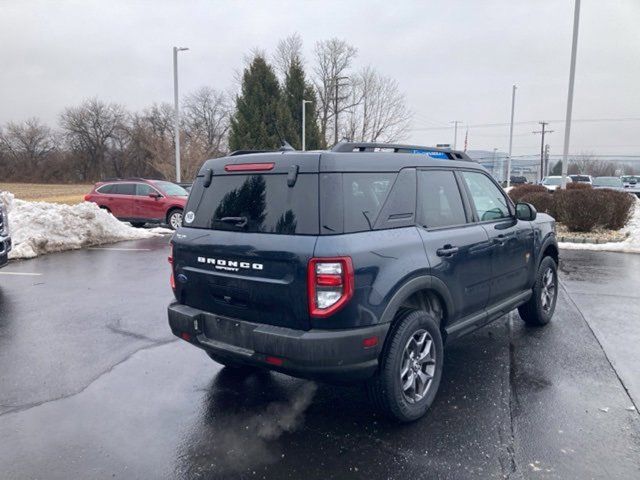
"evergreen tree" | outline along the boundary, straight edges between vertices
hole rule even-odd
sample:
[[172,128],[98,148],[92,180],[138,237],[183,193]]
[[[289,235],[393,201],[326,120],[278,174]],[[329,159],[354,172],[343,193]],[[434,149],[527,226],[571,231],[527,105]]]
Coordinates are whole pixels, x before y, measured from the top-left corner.
[[281,96],[280,87],[275,74],[272,68],[261,55],[256,55],[249,66],[244,71],[243,75],[241,93],[236,100],[236,108],[232,118],[229,139],[229,146],[231,150],[251,149],[259,150],[280,148],[281,144],[278,129],[284,135],[280,127],[281,113]]
[[301,149],[302,145],[302,99],[308,100],[312,102],[307,104],[305,113],[306,135],[306,148],[310,150],[322,148],[319,129],[317,122],[315,90],[312,85],[306,82],[305,74],[300,58],[293,58],[285,77],[282,99],[283,110],[280,115],[282,127],[281,132],[286,140],[296,149]]
[[560,159],[553,167],[550,174],[555,176],[562,175],[562,162]]

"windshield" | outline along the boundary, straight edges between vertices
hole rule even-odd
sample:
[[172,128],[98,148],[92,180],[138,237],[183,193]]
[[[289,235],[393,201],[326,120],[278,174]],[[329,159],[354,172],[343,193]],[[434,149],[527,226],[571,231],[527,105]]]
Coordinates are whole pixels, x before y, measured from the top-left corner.
[[640,177],[636,176],[623,176],[622,179],[623,183],[624,182],[636,183],[640,178]]
[[547,177],[543,179],[542,183],[545,185],[561,185],[562,181],[562,177]]
[[593,181],[593,186],[610,187],[622,187],[622,181],[617,177],[596,177]]
[[154,183],[167,195],[170,196],[188,196],[188,192],[182,187],[178,185],[171,182],[163,181],[158,181]]

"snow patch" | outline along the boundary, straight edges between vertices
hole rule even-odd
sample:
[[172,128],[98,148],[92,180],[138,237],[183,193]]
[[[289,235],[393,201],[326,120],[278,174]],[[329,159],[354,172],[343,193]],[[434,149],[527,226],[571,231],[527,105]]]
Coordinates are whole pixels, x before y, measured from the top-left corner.
[[559,242],[559,247],[563,249],[572,250],[585,250],[604,251],[630,253],[640,253],[640,199],[636,198],[633,215],[626,226],[621,231],[629,236],[623,242],[612,242],[599,244],[581,243]]
[[13,259],[33,258],[43,254],[75,249],[127,240],[143,239],[173,232],[163,228],[156,228],[148,230],[135,228],[119,221],[109,213],[93,203],[85,202],[74,205],[55,204],[43,202],[30,202],[17,199],[10,192],[0,192],[0,200],[6,204],[9,215],[9,226],[14,247],[8,257]]

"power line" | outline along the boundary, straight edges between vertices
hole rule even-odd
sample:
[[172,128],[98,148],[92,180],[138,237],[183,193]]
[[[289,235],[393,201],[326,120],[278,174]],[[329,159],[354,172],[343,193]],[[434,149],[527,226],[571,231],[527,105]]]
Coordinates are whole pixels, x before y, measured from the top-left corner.
[[[628,117],[624,118],[598,118],[576,119],[572,120],[572,123],[589,123],[612,122],[636,122],[640,121],[640,117]],[[485,123],[483,124],[469,124],[467,128],[481,128],[504,127],[508,127],[510,123]],[[411,128],[408,130],[417,131],[440,130],[448,130],[454,127],[450,126],[443,126],[441,127],[417,127]],[[514,125],[530,125],[539,123],[539,121],[531,120],[529,121],[524,121],[514,122]],[[549,122],[564,124],[565,120],[550,120]]]

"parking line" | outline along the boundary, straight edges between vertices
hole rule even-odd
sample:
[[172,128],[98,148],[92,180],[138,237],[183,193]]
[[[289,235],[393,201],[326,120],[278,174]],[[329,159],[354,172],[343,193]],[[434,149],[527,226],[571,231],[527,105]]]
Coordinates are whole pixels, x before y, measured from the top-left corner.
[[43,274],[41,273],[36,273],[20,272],[16,272],[0,271],[0,275],[5,275],[24,276],[40,276]]
[[142,248],[111,248],[93,247],[89,247],[88,250],[96,250],[117,251],[149,251],[152,249]]

